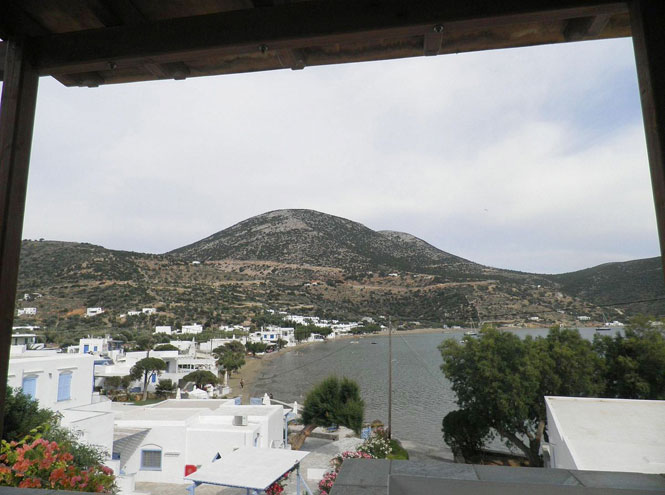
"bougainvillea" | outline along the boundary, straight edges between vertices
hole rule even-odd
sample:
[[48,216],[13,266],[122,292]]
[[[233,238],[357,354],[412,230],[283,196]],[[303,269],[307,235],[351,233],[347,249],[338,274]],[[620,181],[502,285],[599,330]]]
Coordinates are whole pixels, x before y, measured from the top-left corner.
[[284,484],[288,478],[292,471],[288,471],[278,480],[267,488],[265,491],[266,495],[281,495],[284,491]]
[[335,471],[331,471],[333,472],[326,473],[321,481],[320,481],[318,486],[320,491],[320,495],[329,495],[330,491],[332,488],[339,472]]
[[96,492],[111,492],[114,487],[114,480],[113,471],[106,466],[98,465],[83,469],[72,464],[73,457],[69,452],[63,451],[57,443],[40,438],[28,437],[19,442],[14,441],[8,442],[3,440],[0,446],[0,486],[13,486],[23,488],[63,489],[75,491]]
[[387,432],[384,428],[378,427],[373,432],[371,436],[360,446],[358,450],[369,454],[378,459],[385,459],[393,452]]

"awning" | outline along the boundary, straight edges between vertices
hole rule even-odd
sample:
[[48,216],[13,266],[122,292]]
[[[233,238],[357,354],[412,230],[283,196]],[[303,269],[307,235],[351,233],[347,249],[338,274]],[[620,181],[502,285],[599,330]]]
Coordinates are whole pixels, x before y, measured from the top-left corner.
[[[298,470],[300,462],[309,452],[280,449],[270,449],[250,447],[244,447],[224,455],[218,460],[185,477],[184,479],[195,483],[194,487],[200,484],[209,484],[239,488],[245,488],[249,490],[264,490],[282,477],[285,473],[294,469]],[[304,483],[298,472],[298,483]],[[311,493],[307,487],[307,491]]]

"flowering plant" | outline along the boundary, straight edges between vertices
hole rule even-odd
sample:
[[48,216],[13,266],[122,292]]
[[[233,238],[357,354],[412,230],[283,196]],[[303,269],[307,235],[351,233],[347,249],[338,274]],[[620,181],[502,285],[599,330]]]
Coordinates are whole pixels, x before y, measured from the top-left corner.
[[265,491],[266,495],[278,495],[284,493],[284,484],[288,478],[292,471],[292,470],[283,474],[281,478],[268,487]]
[[360,451],[346,451],[339,454],[332,458],[330,462],[335,472],[339,472],[339,471],[344,460],[349,458],[360,459],[371,459],[376,458],[371,454],[366,452]]
[[320,481],[318,486],[320,491],[320,495],[329,495],[330,491],[332,488],[338,474],[338,471],[331,471],[333,472],[326,473],[321,481]]
[[385,459],[393,452],[387,432],[384,428],[378,427],[373,432],[371,436],[360,446],[358,450],[372,455],[374,458],[381,459]]
[[114,479],[113,472],[110,468],[100,465],[94,465],[86,469],[81,468],[72,464],[73,457],[71,453],[62,450],[56,442],[50,442],[45,439],[28,436],[19,442],[2,440],[0,447],[0,486],[14,486],[22,488],[35,488],[58,489],[92,492],[111,492],[114,487]]

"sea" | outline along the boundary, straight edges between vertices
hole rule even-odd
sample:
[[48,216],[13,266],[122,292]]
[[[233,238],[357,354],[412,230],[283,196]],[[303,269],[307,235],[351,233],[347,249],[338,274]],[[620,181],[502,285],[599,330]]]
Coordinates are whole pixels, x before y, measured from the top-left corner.
[[[354,379],[359,384],[365,405],[365,421],[379,420],[388,425],[388,372],[389,338],[385,334],[332,340],[304,346],[267,361],[261,371],[253,388],[254,397],[270,392],[275,399],[302,404],[308,391],[316,384],[330,375],[344,376]],[[393,436],[410,445],[426,450],[446,448],[442,437],[441,426],[443,417],[449,412],[457,408],[450,382],[445,378],[440,368],[442,360],[438,346],[445,339],[461,340],[466,330],[461,330],[451,333],[449,329],[446,333],[425,333],[421,334],[393,332],[392,345],[393,392],[392,423]],[[547,335],[548,328],[507,330],[521,337]],[[581,335],[591,340],[596,333],[595,328],[579,328]],[[613,335],[619,330],[613,328],[602,335]]]

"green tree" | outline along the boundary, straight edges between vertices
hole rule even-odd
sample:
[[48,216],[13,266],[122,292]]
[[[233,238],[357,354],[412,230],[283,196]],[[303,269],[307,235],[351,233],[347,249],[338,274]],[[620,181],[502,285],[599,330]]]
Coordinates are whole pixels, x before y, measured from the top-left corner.
[[156,395],[162,398],[167,398],[172,395],[176,388],[176,386],[171,379],[160,379],[156,387],[155,391]]
[[3,424],[2,439],[9,441],[17,441],[26,436],[32,430],[43,425],[56,425],[59,420],[58,414],[53,411],[48,409],[40,408],[37,401],[22,393],[21,389],[13,389],[7,386],[5,400],[5,410]]
[[281,338],[280,337],[277,341],[278,350],[279,349],[285,348],[288,343],[287,341]]
[[151,357],[147,357],[140,360],[131,368],[129,376],[134,380],[143,380],[143,400],[147,400],[147,386],[149,377],[154,374],[158,374],[166,369],[166,364],[162,359]]
[[177,347],[169,343],[165,343],[158,345],[153,349],[156,351],[173,351],[173,350],[177,351],[178,349]]
[[636,317],[631,320],[625,331],[625,335],[618,334],[613,337],[609,336],[596,336],[594,340],[594,347],[599,355],[605,360],[604,377],[606,385],[606,395],[619,398],[665,400],[665,337],[660,327],[651,325],[654,320],[643,317]]
[[202,389],[207,384],[217,385],[219,379],[211,372],[207,370],[197,370],[188,374],[181,379],[181,383],[194,382],[197,388]]
[[[546,416],[543,395],[563,395],[582,396],[597,395],[602,391],[601,360],[594,353],[590,344],[584,341],[576,330],[561,330],[553,328],[547,338],[533,339],[529,336],[523,340],[510,332],[501,332],[491,327],[486,327],[481,330],[479,338],[458,342],[452,339],[445,340],[440,346],[443,361],[442,370],[451,382],[461,410],[470,415],[473,420],[470,430],[463,434],[474,440],[479,438],[474,432],[483,432],[486,427],[523,452],[532,466],[542,465],[539,451],[544,432]],[[450,429],[446,432],[450,438],[455,433]],[[490,438],[481,435],[480,439]]]
[[213,350],[213,354],[217,357],[217,365],[231,373],[241,368],[245,363],[245,346],[238,341],[232,341],[216,348]]
[[312,388],[307,395],[304,402],[302,414],[302,420],[305,426],[300,434],[294,438],[292,445],[295,450],[299,449],[307,438],[317,426],[327,427],[334,425],[341,425],[352,429],[357,433],[361,431],[364,414],[364,403],[360,394],[360,388],[356,382],[345,377],[340,379],[335,376],[330,376]]
[[456,457],[461,457],[467,462],[477,459],[481,454],[485,442],[491,438],[491,431],[486,421],[482,418],[478,417],[470,411],[460,409],[452,411],[443,418],[442,425],[442,429],[444,440],[451,448]]
[[246,351],[251,353],[255,357],[257,352],[258,353],[265,352],[268,346],[266,343],[260,342],[247,342],[245,345]]

